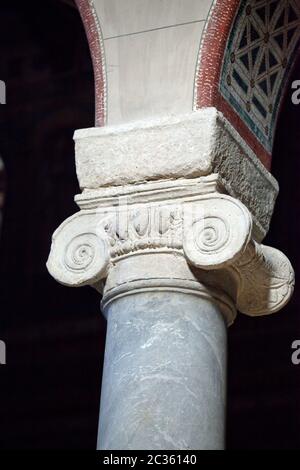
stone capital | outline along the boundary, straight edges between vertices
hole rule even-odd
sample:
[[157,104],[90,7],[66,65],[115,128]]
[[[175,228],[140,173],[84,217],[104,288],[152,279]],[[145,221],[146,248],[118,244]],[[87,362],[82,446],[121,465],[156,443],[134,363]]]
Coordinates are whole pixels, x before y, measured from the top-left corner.
[[75,198],[81,210],[66,221],[54,232],[51,251],[47,265],[50,272],[57,281],[69,286],[91,285],[101,290],[105,281],[103,305],[117,297],[148,289],[184,290],[203,295],[211,295],[219,304],[229,324],[233,321],[236,307],[240,312],[253,316],[273,313],[284,306],[292,294],[294,282],[294,273],[289,261],[280,251],[262,245],[261,241],[268,228],[278,188],[275,180],[256,159],[223,117],[212,108],[179,118],[171,118],[148,123],[138,123],[125,127],[76,131],[75,137],[78,179],[85,190]]
[[77,130],[74,135],[76,164],[78,180],[84,194],[89,195],[100,188],[116,188],[115,194],[122,194],[122,188],[143,183],[170,180],[186,179],[192,182],[196,178],[217,173],[223,191],[242,202],[250,212],[253,220],[254,236],[260,242],[268,231],[278,191],[278,183],[260,162],[247,144],[221,113],[214,108],[205,108],[185,115],[166,117],[114,126]]
[[[218,174],[189,181],[148,183],[136,187],[134,193],[124,193],[122,197],[110,195],[107,189],[105,195],[100,191],[97,198],[94,192],[92,199],[80,196],[77,201],[88,206],[64,222],[53,235],[52,247],[47,266],[50,272],[57,281],[69,286],[92,285],[99,289],[100,281],[106,280],[104,302],[114,295],[129,295],[131,290],[160,289],[189,289],[204,292],[203,286],[225,292],[238,310],[249,315],[261,315],[271,313],[281,308],[289,299],[293,286],[293,271],[287,258],[280,251],[258,244],[253,238],[252,218],[247,208],[239,201],[221,192]],[[232,316],[227,315],[232,323]]]

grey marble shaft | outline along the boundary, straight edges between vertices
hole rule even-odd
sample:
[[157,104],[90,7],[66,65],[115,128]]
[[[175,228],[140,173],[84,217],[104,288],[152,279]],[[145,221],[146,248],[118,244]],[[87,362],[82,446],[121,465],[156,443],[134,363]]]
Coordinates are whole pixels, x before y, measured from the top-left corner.
[[97,448],[113,450],[138,449],[150,450],[187,449],[224,449],[224,439],[226,380],[226,328],[225,323],[216,303],[207,298],[181,292],[158,291],[138,293],[118,299],[109,304],[105,312],[108,322],[101,402],[100,420]]

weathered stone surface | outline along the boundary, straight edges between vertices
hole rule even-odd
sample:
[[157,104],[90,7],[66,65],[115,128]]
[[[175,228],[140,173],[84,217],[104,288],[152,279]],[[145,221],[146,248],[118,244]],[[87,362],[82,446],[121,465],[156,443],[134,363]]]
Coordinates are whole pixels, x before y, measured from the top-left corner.
[[[254,237],[251,214],[239,200],[221,192],[222,188],[218,174],[205,177],[174,181],[150,182],[140,185],[131,185],[119,195],[116,187],[84,192],[77,200],[83,209],[62,224],[53,235],[52,247],[47,266],[52,275],[60,282],[67,285],[98,285],[99,281],[106,279],[106,290],[111,283],[120,259],[127,263],[123,280],[126,289],[126,283],[149,278],[148,273],[156,270],[155,278],[173,279],[180,259],[184,259],[184,263],[199,270],[193,281],[205,278],[209,285],[225,285],[232,284],[230,295],[233,303],[245,314],[260,315],[272,313],[283,307],[293,292],[294,274],[290,263],[280,251],[257,244]],[[166,271],[161,256],[165,252],[170,254],[166,263],[170,271]],[[186,270],[177,278],[189,279],[190,270]],[[118,271],[118,276],[114,281],[116,286],[120,284]],[[147,253],[147,261],[142,257]],[[261,299],[258,303],[252,299]]]
[[185,115],[138,122],[125,125],[80,130],[75,132],[77,173],[81,188],[89,190],[110,186],[120,186],[158,180],[185,178],[191,179],[213,173],[218,173],[225,189],[230,195],[242,201],[252,214],[255,230],[255,237],[259,242],[267,233],[279,187],[276,181],[258,160],[250,149],[228,122],[215,108],[208,108]]
[[281,252],[274,248],[254,243],[250,243],[245,252],[240,258],[236,264],[239,274],[242,279],[237,298],[237,306],[240,311],[251,316],[257,316],[275,313],[284,307],[293,293],[295,278],[293,269],[287,257]]

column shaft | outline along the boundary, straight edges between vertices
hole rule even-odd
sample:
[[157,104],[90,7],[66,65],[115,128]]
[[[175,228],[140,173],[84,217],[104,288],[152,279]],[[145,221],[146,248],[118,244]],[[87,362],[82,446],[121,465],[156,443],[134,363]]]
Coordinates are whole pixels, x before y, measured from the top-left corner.
[[108,322],[98,442],[98,449],[222,449],[224,445],[225,400],[226,384],[226,325],[217,303],[212,299],[180,291],[174,292],[158,290],[138,293],[116,299],[107,305],[105,312]]

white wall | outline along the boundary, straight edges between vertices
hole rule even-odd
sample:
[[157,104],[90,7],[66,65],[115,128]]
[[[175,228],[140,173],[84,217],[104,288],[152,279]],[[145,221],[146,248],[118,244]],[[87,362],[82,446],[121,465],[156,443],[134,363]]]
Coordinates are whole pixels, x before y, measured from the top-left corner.
[[103,35],[106,60],[108,103],[108,124],[113,124],[160,115],[187,112],[192,110],[194,79],[198,52],[202,33],[212,0],[94,0],[95,7],[101,26]]

